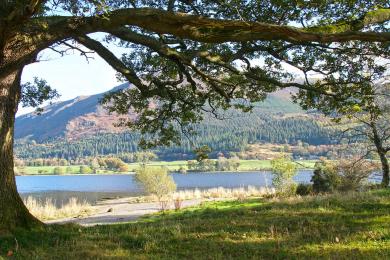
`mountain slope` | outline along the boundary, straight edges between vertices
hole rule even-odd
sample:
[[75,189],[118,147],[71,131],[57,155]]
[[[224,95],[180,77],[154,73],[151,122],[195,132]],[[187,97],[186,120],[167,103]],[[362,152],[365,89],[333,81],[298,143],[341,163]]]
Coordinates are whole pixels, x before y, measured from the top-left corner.
[[[55,103],[44,108],[44,112],[38,115],[34,112],[16,118],[15,139],[26,138],[40,142],[60,138],[65,138],[68,140],[73,140],[88,136],[105,133],[118,133],[125,130],[113,126],[118,119],[118,117],[109,114],[99,105],[99,101],[107,92],[89,96],[80,96],[70,100]],[[256,105],[256,111],[263,113],[299,113],[303,114],[303,112],[297,105],[292,103],[286,91],[282,91],[275,94],[271,95],[263,102]],[[113,91],[127,87],[129,84],[122,84],[109,91]],[[240,117],[250,116],[249,114],[239,113]],[[232,113],[237,116],[237,112]],[[228,111],[228,118],[230,113]]]
[[[16,118],[15,140],[15,154],[20,158],[44,158],[53,157],[71,159],[93,156],[134,152],[139,151],[138,144],[141,135],[119,128],[112,126],[118,120],[118,116],[109,116],[98,103],[105,93],[101,93],[93,96],[81,97],[51,105],[45,108],[44,113],[39,116],[33,113]],[[332,130],[323,125],[316,114],[307,113],[291,101],[289,90],[284,90],[272,94],[263,102],[256,103],[252,113],[245,113],[235,110],[229,110],[225,112],[225,120],[219,120],[209,115],[205,115],[204,121],[194,126],[198,133],[189,140],[183,136],[182,145],[169,147],[159,147],[155,151],[161,159],[185,159],[191,157],[193,148],[203,145],[208,145],[215,152],[243,151],[249,144],[258,143],[288,143],[293,144],[299,141],[315,145],[332,143]],[[121,85],[116,88],[123,88],[128,85]]]
[[[99,101],[107,92],[89,96],[80,96],[70,100],[55,103],[44,108],[44,112],[38,115],[34,112],[16,118],[15,127],[15,137],[16,139],[28,137],[31,139],[38,141],[44,141],[67,136],[69,132],[80,124],[81,127],[90,125],[89,129],[96,129],[93,124],[88,124],[88,119],[84,120],[82,119],[89,116],[91,119],[101,117],[102,120],[97,121],[105,122],[110,121],[106,125],[107,129],[102,129],[103,132],[105,130],[115,132],[112,126],[112,123],[106,113],[99,104]],[[129,84],[123,84],[111,90],[112,91],[124,88]]]

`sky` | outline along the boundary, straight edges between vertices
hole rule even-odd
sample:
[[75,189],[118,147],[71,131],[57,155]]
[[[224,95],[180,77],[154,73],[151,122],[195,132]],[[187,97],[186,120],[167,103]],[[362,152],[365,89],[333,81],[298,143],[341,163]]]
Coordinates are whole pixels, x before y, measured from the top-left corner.
[[[95,54],[89,55],[94,57],[87,62],[86,58],[77,53],[67,55],[62,57],[53,51],[49,50],[45,50],[39,54],[39,62],[34,63],[25,67],[22,76],[22,82],[33,81],[34,77],[42,78],[47,81],[50,86],[58,91],[61,96],[58,100],[67,100],[79,96],[86,95],[90,95],[107,91],[120,84],[116,78],[116,72],[101,58]],[[17,116],[35,110],[32,108],[23,108],[20,105]],[[114,53],[118,55],[123,52],[120,49],[110,46],[110,50],[114,49]]]

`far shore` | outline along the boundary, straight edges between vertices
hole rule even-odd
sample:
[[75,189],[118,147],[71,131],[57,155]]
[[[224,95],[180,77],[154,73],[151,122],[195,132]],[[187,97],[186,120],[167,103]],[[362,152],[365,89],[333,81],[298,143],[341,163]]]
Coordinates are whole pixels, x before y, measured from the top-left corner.
[[[67,173],[61,174],[58,176],[81,175],[85,176],[92,175],[113,175],[134,174],[136,170],[141,165],[138,163],[128,163],[130,171],[128,172],[121,172],[109,170],[102,170],[100,169],[95,173],[82,174],[76,171],[83,165],[61,166],[24,166],[17,176],[53,176],[57,175],[53,173],[54,167],[62,167],[64,168],[69,167],[72,169],[72,173]],[[220,173],[223,172],[234,172],[238,173],[243,172],[250,172],[267,171],[271,170],[270,160],[240,160],[240,165],[237,170],[217,171],[203,171],[206,172]],[[153,161],[146,164],[147,166],[160,167],[166,167],[172,173],[196,173],[201,171],[188,170],[187,161]],[[296,160],[299,169],[307,169],[309,170],[314,168],[315,160]]]

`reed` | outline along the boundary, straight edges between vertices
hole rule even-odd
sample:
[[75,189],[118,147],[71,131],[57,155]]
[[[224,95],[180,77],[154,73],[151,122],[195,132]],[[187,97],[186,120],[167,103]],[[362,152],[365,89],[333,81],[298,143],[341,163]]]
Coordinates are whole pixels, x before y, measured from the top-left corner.
[[221,187],[201,190],[200,189],[176,191],[173,195],[174,198],[180,198],[181,200],[200,199],[226,198],[235,198],[241,200],[251,197],[261,197],[276,193],[274,192],[276,191],[272,188],[261,187],[257,188],[257,187],[250,186],[246,188],[242,187],[238,188],[225,188]]
[[41,220],[47,220],[64,218],[69,217],[74,217],[88,214],[91,210],[91,205],[85,201],[80,201],[76,198],[73,197],[69,199],[69,201],[57,208],[54,200],[50,198],[45,199],[44,201],[36,199],[30,196],[24,199],[25,205],[34,216]]

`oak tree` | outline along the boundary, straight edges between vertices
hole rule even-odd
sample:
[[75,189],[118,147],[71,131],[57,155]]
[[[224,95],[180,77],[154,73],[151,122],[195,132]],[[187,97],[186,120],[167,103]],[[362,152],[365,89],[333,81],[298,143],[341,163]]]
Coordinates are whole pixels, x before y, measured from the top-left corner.
[[[352,150],[352,146],[356,146],[360,153],[359,160],[367,159],[373,151],[378,155],[382,171],[382,178],[381,185],[388,188],[390,181],[390,168],[387,156],[390,150],[390,84],[384,80],[360,85],[360,90],[366,91],[345,102],[329,102],[329,98],[322,98],[321,102],[317,102],[315,106],[333,119],[339,126],[342,130],[341,134],[341,138],[347,140],[349,150]],[[344,88],[344,91],[348,91],[349,89]],[[364,75],[368,76],[368,72]]]
[[[68,47],[88,55],[83,47],[95,52],[118,72],[119,77],[131,83],[132,87],[111,94],[105,100],[110,111],[126,114],[131,110],[137,113],[135,120],[120,123],[153,135],[154,139],[142,142],[146,146],[179,142],[178,133],[182,131],[189,134],[193,123],[202,119],[202,114],[205,109],[211,113],[233,106],[248,111],[251,107],[250,102],[262,100],[267,94],[279,88],[294,87],[300,89],[300,97],[309,97],[308,102],[315,102],[314,93],[337,98],[351,94],[338,91],[338,85],[352,85],[354,79],[330,78],[313,83],[309,80],[295,80],[296,76],[285,70],[281,64],[291,64],[306,76],[314,71],[332,75],[338,69],[352,64],[343,64],[343,51],[355,50],[363,55],[388,56],[390,36],[388,29],[390,17],[390,3],[385,0],[357,0],[353,1],[259,0],[248,1],[176,0],[159,1],[143,0],[3,0],[0,7],[0,230],[8,230],[18,227],[26,227],[40,223],[28,213],[17,192],[13,168],[13,138],[15,114],[21,100],[27,104],[39,105],[42,101],[55,95],[52,89],[38,80],[23,90],[21,75],[25,66],[37,61],[38,53],[48,48],[61,52]],[[107,46],[106,42],[113,42],[127,48],[127,52],[120,58],[114,55]],[[105,33],[105,39],[96,39],[96,32]],[[366,45],[372,46],[366,54]]]

